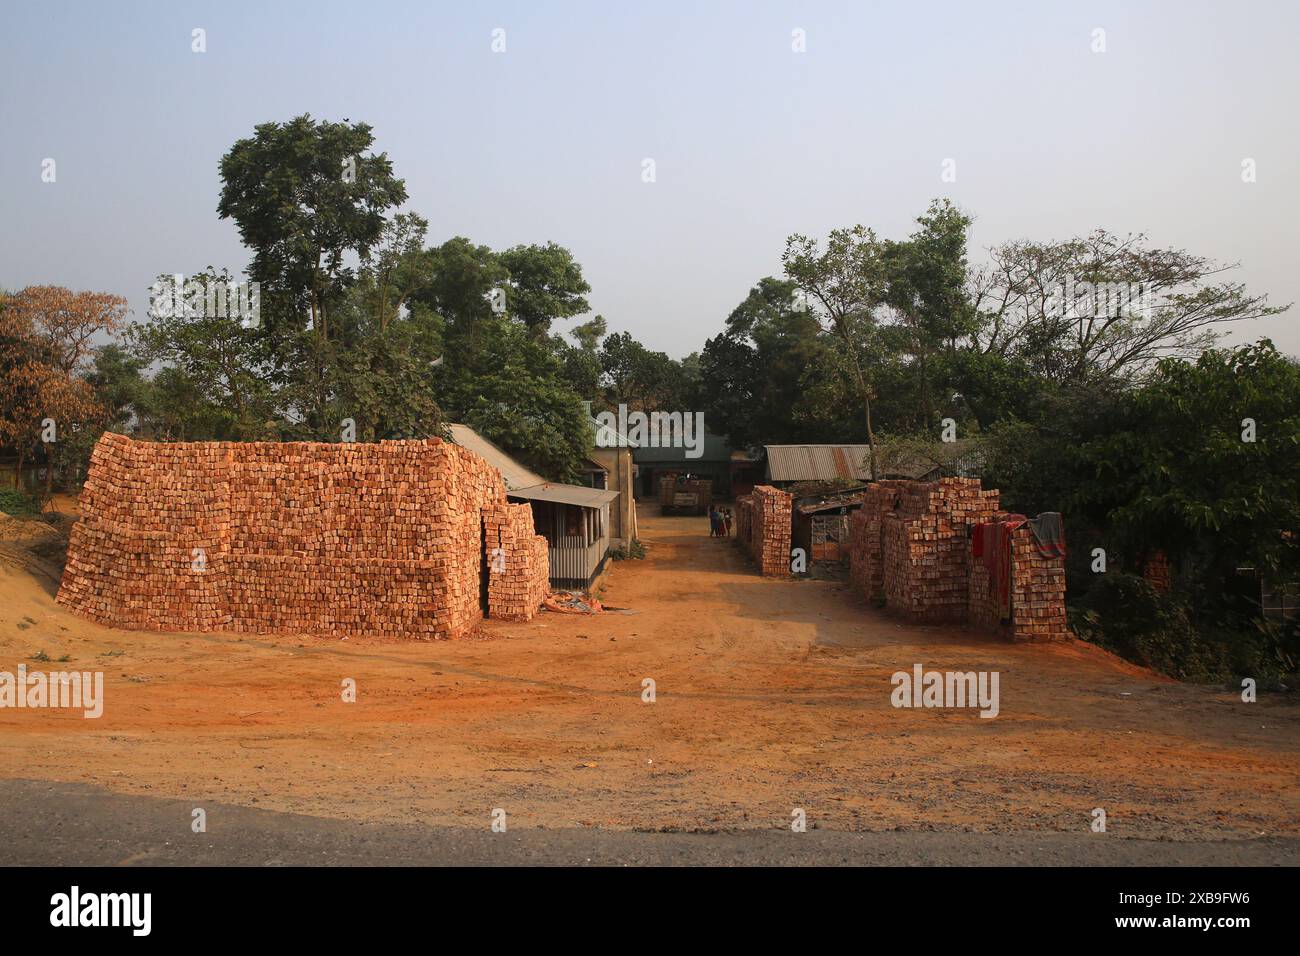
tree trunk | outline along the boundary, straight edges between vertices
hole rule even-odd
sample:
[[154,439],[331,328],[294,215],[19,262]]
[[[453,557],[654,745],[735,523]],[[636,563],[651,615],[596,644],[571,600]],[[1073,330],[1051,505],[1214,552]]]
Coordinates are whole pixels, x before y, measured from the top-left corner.
[[864,404],[865,420],[869,453],[870,479],[874,481],[879,479],[871,412],[870,390],[863,371],[857,350],[848,333],[847,324],[841,319],[837,319],[835,323],[851,357],[860,397]]
[[52,497],[52,478],[54,467],[53,451],[51,447],[52,443],[45,443],[46,470],[44,496],[42,505],[49,502]]

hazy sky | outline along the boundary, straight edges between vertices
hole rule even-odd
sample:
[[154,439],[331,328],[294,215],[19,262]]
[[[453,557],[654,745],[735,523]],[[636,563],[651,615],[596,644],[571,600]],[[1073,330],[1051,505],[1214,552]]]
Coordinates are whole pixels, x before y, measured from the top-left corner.
[[[676,357],[698,349],[761,276],[778,273],[785,236],[863,222],[888,237],[903,237],[931,197],[948,195],[977,217],[971,252],[1011,238],[1060,239],[1101,225],[1242,265],[1236,276],[1277,303],[1300,300],[1297,95],[1300,91],[1300,2],[947,3],[536,2],[70,3],[1,1],[0,16],[0,287],[48,283],[123,293],[142,317],[154,276],[215,265],[239,272],[250,260],[233,223],[217,219],[219,157],[258,123],[299,115],[370,122],[437,243],[458,233],[494,247],[553,240],[572,249],[593,288],[590,303],[610,325]],[[1300,309],[1235,333],[1235,339],[1267,334],[1291,353],[1300,353]],[[943,159],[956,160],[956,183],[940,182]],[[57,182],[42,183],[42,160],[56,160]],[[195,27],[206,30],[206,53],[190,51]],[[1242,159],[1257,163],[1257,182],[1242,183]],[[657,182],[641,182],[644,158],[655,159]],[[506,53],[492,53],[492,30],[505,30]],[[806,53],[791,50],[796,28],[806,34]],[[1105,53],[1091,52],[1097,28],[1105,30]]]

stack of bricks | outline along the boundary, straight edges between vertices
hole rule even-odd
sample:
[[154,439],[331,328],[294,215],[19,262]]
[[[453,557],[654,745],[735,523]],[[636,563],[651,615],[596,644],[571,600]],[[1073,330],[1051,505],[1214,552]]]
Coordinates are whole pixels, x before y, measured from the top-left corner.
[[751,547],[752,517],[752,497],[744,496],[736,499],[734,513],[734,541],[739,545],[747,550]]
[[883,598],[882,524],[884,516],[893,509],[895,501],[912,481],[889,479],[870,484],[864,494],[861,506],[851,512],[849,534],[849,578],[851,587],[869,600]]
[[788,576],[790,572],[791,525],[793,500],[791,495],[769,486],[755,486],[751,497],[750,536],[751,554],[762,576]]
[[528,621],[533,617],[548,591],[548,556],[546,539],[534,534],[531,506],[527,504],[491,505],[484,510],[485,556],[489,573],[488,582],[489,602],[491,618]]
[[882,586],[886,606],[916,621],[935,622],[965,621],[968,614],[970,564],[968,528],[997,512],[998,492],[981,490],[978,479],[944,478],[937,482],[911,482],[897,492],[898,508],[882,519]]
[[[473,453],[437,439],[369,444],[207,442],[160,444],[105,434],[95,448],[80,505],[81,517],[73,529],[59,602],[102,624],[139,629],[438,638],[460,637],[482,618],[483,512],[506,504],[501,474]],[[546,575],[546,548],[525,542],[520,550],[529,578]],[[509,593],[512,616],[530,592]]]
[[1162,551],[1156,551],[1146,557],[1142,565],[1142,576],[1158,594],[1168,595],[1172,588],[1172,578],[1170,564],[1166,553]]
[[[229,449],[215,443],[189,452],[182,446],[157,446],[157,455],[122,436],[105,435],[92,451],[89,476],[79,502],[80,519],[72,529],[59,601],[102,623],[140,629],[160,629],[160,619],[179,630],[199,630],[230,624],[231,615],[227,596],[231,571],[227,557],[230,517]],[[183,537],[171,533],[179,525],[188,529]]]
[[1066,584],[1064,558],[1041,555],[1033,530],[1026,524],[1012,533],[1012,563],[1013,573],[1011,638],[1018,642],[1039,642],[1063,639],[1067,634],[1065,599]]
[[[1017,642],[1040,642],[1062,639],[1067,633],[1065,598],[1066,585],[1064,558],[1041,555],[1033,530],[1025,523],[1011,532],[1011,573],[1010,620],[1002,620],[999,597],[990,584],[990,577],[984,561],[973,559],[969,581],[970,623],[979,627],[994,630],[1004,637]],[[990,518],[993,523],[1005,523],[1010,516],[1000,512]]]

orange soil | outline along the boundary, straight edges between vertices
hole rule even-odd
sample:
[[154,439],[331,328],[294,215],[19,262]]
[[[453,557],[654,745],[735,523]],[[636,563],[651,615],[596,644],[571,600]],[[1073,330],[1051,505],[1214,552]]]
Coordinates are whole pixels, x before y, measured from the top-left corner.
[[[342,818],[485,826],[494,807],[506,808],[512,826],[680,829],[788,827],[793,807],[805,808],[810,825],[834,829],[1087,830],[1093,807],[1105,808],[1111,834],[1205,839],[1300,832],[1300,705],[1272,694],[1246,705],[1230,689],[1177,685],[1083,643],[1013,647],[970,630],[903,625],[831,582],[761,580],[730,540],[709,539],[704,519],[639,517],[648,559],[613,564],[601,600],[637,613],[588,616],[546,613],[527,624],[486,623],[474,640],[435,643],[124,632],[90,624],[54,603],[49,565],[30,555],[31,523],[0,522],[0,668],[104,670],[107,702],[101,720],[57,710],[0,710],[0,776],[97,783],[122,792],[241,804]],[[997,670],[1001,676],[1001,715],[990,721],[973,711],[893,709],[889,675],[917,663],[938,670]],[[357,703],[341,701],[343,679],[357,681]],[[656,681],[657,700],[642,703],[642,679]],[[28,660],[41,650],[62,664]]]

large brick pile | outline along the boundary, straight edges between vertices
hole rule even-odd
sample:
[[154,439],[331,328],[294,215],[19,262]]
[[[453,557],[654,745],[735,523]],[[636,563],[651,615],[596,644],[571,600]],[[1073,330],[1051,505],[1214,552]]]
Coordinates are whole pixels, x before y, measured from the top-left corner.
[[1012,534],[1013,587],[1012,594],[1012,639],[1018,641],[1046,641],[1062,639],[1067,635],[1065,600],[1066,583],[1064,557],[1048,557],[1041,554],[1034,534],[1028,526],[1022,526]]
[[[58,601],[101,623],[125,628],[435,638],[460,637],[483,617],[484,511],[506,505],[500,473],[471,452],[438,439],[360,444],[296,443],[151,443],[106,433],[94,449]],[[531,582],[546,575],[545,539],[535,539],[530,553],[520,516],[512,524],[519,573]],[[505,613],[519,614],[534,592],[513,586],[501,592]]]
[[788,576],[790,572],[791,525],[793,500],[791,495],[770,486],[755,486],[751,496],[750,533],[750,551],[761,574],[765,576]]
[[546,539],[534,534],[531,505],[525,504],[497,504],[488,506],[483,513],[485,541],[489,567],[488,589],[491,617],[512,620],[530,620],[548,591],[548,556]]
[[851,512],[848,544],[850,585],[864,597],[872,600],[883,598],[883,572],[881,527],[884,516],[893,509],[896,500],[911,482],[904,480],[889,479],[870,484],[864,493],[862,505]]
[[[969,582],[969,620],[975,626],[994,630],[1009,639],[1019,642],[1037,642],[1061,639],[1067,634],[1065,603],[1066,588],[1064,558],[1046,556],[1041,553],[1031,528],[1025,523],[1011,532],[1011,620],[1002,621],[997,593],[990,587],[989,576],[984,560],[972,560]],[[1001,523],[1009,516],[999,512],[992,520]]]
[[920,621],[962,621],[967,619],[970,564],[968,526],[987,519],[997,511],[998,492],[981,490],[978,479],[944,478],[937,482],[911,482],[897,492],[898,508],[883,516],[881,529],[882,585],[886,607]]
[[747,496],[736,498],[734,513],[734,541],[748,552],[751,546],[752,520],[752,498]]

